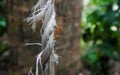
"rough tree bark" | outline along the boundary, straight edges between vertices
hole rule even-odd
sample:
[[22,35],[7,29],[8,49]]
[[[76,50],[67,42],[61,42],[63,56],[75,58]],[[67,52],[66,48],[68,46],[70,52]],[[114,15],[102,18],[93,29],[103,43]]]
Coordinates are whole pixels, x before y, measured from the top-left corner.
[[82,9],[82,0],[56,0],[56,4],[57,8],[56,7],[57,13],[57,21],[58,25],[63,25],[63,29],[64,28],[62,32],[61,38],[58,42],[58,46],[60,47],[55,47],[58,49],[55,49],[59,51],[56,51],[60,53],[58,54],[62,56],[61,57],[59,67],[60,67],[57,72],[58,72],[59,75],[78,75],[78,73],[80,70],[80,63],[79,50],[80,42],[79,44],[80,40],[80,30],[81,32],[80,25],[80,21]]
[[[30,27],[24,22],[24,20],[29,13],[28,12],[33,5],[34,5],[36,1],[34,0],[7,0],[7,4],[6,4],[8,11],[7,19],[8,23],[8,29],[7,33],[9,40],[9,49],[11,52],[11,56],[10,67],[9,71],[10,75],[26,75],[29,71],[30,67],[36,66],[35,65],[35,57],[40,51],[40,50],[39,46],[26,47],[23,45],[27,42],[40,42],[40,36],[39,29],[34,33],[30,31],[32,31]],[[61,34],[60,33],[60,38],[57,42],[56,48],[56,52],[61,56],[59,61],[60,61],[56,68],[56,75],[78,75],[78,74],[80,71],[80,63],[79,50],[81,30],[80,27],[81,21],[80,23],[82,8],[82,0],[56,0],[56,7],[57,15],[56,20],[57,18],[57,24],[63,26],[63,30]],[[38,28],[40,27],[36,27]],[[34,71],[34,68],[33,69]]]

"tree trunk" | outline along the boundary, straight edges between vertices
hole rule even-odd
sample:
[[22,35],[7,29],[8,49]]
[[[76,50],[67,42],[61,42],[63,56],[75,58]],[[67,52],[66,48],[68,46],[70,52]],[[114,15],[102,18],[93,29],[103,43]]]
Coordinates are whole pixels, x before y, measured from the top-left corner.
[[[8,24],[7,29],[8,29],[7,33],[9,40],[9,49],[11,53],[11,58],[10,56],[11,61],[10,62],[9,72],[10,74],[8,75],[27,75],[27,72],[28,74],[30,68],[33,67],[33,72],[34,70],[35,63],[36,59],[35,56],[41,51],[39,47],[40,46],[29,46],[25,47],[24,44],[30,42],[40,42],[40,35],[39,30],[40,26],[37,27],[37,30],[34,34],[29,25],[25,23],[24,20],[28,15],[29,14],[28,10],[29,11],[34,4],[35,6],[35,1],[33,0],[7,0],[7,5],[6,3],[8,13],[7,18]],[[81,23],[80,18],[81,20],[82,4],[82,0],[56,0],[56,7],[57,17],[56,15],[57,23],[58,25],[62,25],[63,26],[63,30],[60,35],[60,39],[58,39],[56,47],[55,46],[56,51],[60,56],[60,62],[56,67],[56,75],[78,75],[78,74],[80,71],[80,62],[79,51],[81,32],[80,25]]]
[[80,31],[81,33],[80,24],[81,22],[80,21],[82,9],[82,0],[56,0],[56,5],[57,9],[56,7],[57,13],[57,21],[58,25],[63,25],[63,30],[61,34],[60,40],[58,42],[57,40],[57,45],[56,49],[60,56],[61,56],[60,60],[60,64],[58,65],[59,67],[57,71],[57,75],[78,75],[78,74],[80,71],[80,58],[79,54],[81,53],[79,53],[80,47],[79,49],[80,43],[80,35],[81,37]]

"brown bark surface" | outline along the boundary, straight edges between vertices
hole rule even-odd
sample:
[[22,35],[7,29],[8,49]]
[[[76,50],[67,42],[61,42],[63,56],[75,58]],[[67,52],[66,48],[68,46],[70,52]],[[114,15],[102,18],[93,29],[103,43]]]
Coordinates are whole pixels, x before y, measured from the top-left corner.
[[57,46],[59,47],[56,47],[57,52],[59,52],[60,57],[61,55],[59,67],[57,73],[60,75],[78,75],[78,74],[80,71],[80,64],[81,66],[80,62],[79,51],[80,47],[79,49],[80,43],[80,30],[81,32],[80,25],[80,21],[82,9],[82,0],[56,0],[56,4],[57,16],[57,21],[58,25],[63,25],[63,30],[61,34],[61,37],[59,41],[57,41]]
[[[27,75],[27,72],[28,74],[30,68],[33,67],[33,71],[34,71],[35,61],[35,56],[41,51],[39,46],[25,46],[25,43],[30,42],[40,42],[40,35],[39,31],[40,27],[40,22],[35,33],[31,30],[30,26],[24,22],[24,20],[30,13],[29,14],[31,7],[35,4],[35,0],[7,0],[7,4],[6,4],[8,12],[7,17],[8,24],[7,29],[7,34],[9,46],[9,50],[11,54],[9,65],[10,65],[9,68],[8,73],[9,71],[9,75]],[[82,9],[82,0],[56,0],[56,7],[57,17],[56,15],[57,23],[58,25],[62,25],[63,26],[63,30],[60,35],[60,39],[57,40],[56,47],[55,46],[56,51],[60,56],[60,61],[58,65],[56,67],[56,75],[78,75],[78,74],[80,71],[80,62],[79,51],[81,31],[80,26],[80,21]]]

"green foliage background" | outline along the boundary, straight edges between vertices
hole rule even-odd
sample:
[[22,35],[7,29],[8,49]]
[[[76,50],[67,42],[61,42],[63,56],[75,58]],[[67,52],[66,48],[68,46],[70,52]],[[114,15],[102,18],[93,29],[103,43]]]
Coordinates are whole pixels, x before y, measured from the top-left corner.
[[[91,0],[89,4],[84,8],[83,15],[82,26],[83,30],[82,37],[82,46],[83,50],[86,49],[87,51],[82,58],[85,63],[86,66],[92,71],[92,75],[109,75],[108,72],[112,66],[112,64],[109,64],[109,60],[118,61],[120,60],[120,0]],[[86,48],[87,45],[87,50]]]
[[[5,9],[4,11],[5,7],[5,0],[0,0],[0,38],[5,34],[6,30],[6,24],[5,13]],[[3,63],[4,65],[4,61],[9,60],[7,59],[6,58],[4,55],[5,50],[4,47],[2,40],[0,40],[0,68],[1,70],[4,66]]]

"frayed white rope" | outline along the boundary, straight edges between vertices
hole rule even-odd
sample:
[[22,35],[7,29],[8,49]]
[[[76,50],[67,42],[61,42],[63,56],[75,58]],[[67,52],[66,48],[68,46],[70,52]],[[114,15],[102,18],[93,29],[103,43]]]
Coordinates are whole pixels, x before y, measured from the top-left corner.
[[36,23],[39,23],[37,22],[42,21],[43,24],[41,30],[40,28],[41,39],[41,43],[27,43],[24,45],[38,45],[42,47],[42,51],[37,55],[36,64],[36,68],[35,75],[39,75],[39,71],[38,68],[39,64],[40,64],[42,71],[43,75],[53,75],[55,74],[54,69],[54,64],[57,64],[58,62],[59,56],[55,53],[54,48],[56,40],[54,39],[54,35],[55,27],[57,27],[56,21],[55,18],[56,15],[54,5],[54,1],[56,0],[38,0],[37,4],[32,8],[32,13],[26,20],[28,23],[32,25],[31,27],[33,30],[34,32],[36,28]]
[[28,74],[29,75],[34,75],[32,71],[32,68],[30,68],[30,70]]
[[39,62],[42,70],[42,67],[41,56],[43,52],[40,52],[37,57],[36,64],[36,70],[35,75],[39,75],[38,72],[38,68]]
[[43,44],[39,43],[26,43],[25,46],[30,45],[37,45],[41,46]]

